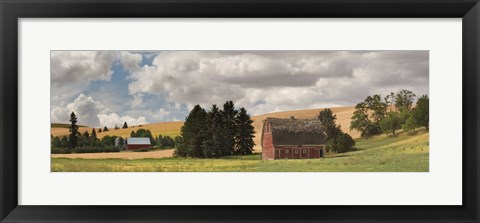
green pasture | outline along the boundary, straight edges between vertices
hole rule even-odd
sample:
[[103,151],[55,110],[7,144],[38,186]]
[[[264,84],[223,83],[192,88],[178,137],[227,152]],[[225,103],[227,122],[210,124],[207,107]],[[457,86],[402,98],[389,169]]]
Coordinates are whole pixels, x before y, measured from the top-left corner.
[[247,156],[229,156],[216,159],[181,158],[139,159],[135,160],[115,159],[85,159],[51,158],[51,172],[58,172],[429,172],[429,133],[423,130],[413,135],[404,133],[394,136],[383,135],[370,138],[357,140],[355,151],[339,154],[327,154],[327,157],[319,159],[293,160],[271,160],[265,161],[261,160],[261,154],[255,154]]

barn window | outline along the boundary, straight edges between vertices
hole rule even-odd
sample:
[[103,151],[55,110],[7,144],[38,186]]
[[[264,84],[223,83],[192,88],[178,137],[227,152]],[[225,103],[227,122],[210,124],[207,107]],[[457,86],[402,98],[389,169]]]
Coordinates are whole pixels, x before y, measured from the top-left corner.
[[297,150],[295,150],[295,154],[299,154],[299,151]]
[[288,154],[289,152],[289,150],[285,150],[285,154]]
[[307,150],[303,150],[303,154],[307,154]]

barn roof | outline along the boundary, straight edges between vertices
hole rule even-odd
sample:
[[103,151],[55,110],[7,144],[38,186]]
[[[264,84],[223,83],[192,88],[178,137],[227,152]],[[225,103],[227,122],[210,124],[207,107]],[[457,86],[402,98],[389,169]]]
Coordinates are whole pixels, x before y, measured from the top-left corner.
[[326,143],[326,137],[321,127],[322,127],[321,122],[317,119],[292,119],[268,118],[264,121],[270,123],[272,135],[274,145],[317,145]]
[[127,144],[130,145],[150,145],[151,143],[150,144],[150,139],[147,137],[131,137],[127,139]]

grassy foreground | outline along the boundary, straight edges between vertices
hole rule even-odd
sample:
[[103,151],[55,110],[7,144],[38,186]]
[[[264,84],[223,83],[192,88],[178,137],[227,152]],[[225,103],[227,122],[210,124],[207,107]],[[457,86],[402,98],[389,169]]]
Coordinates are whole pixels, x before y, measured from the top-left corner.
[[429,172],[429,133],[421,130],[415,135],[400,134],[394,137],[385,135],[364,139],[357,140],[356,151],[341,154],[333,155],[320,159],[294,160],[279,160],[261,161],[261,154],[255,154],[247,156],[230,156],[217,159],[173,158],[147,159],[128,160],[124,159],[85,159],[51,158],[51,172],[58,172],[180,172]]

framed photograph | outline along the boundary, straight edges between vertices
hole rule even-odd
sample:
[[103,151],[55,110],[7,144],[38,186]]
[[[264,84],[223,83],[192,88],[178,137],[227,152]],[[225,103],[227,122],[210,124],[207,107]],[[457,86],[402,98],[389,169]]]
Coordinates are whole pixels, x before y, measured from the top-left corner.
[[193,1],[95,1],[81,0],[39,1],[2,1],[0,5],[1,23],[1,82],[0,143],[1,157],[0,222],[277,222],[366,222],[479,222],[479,153],[478,149],[479,43],[480,7],[477,0],[457,1],[431,1],[419,0],[404,2],[385,0],[371,2],[353,1]]

